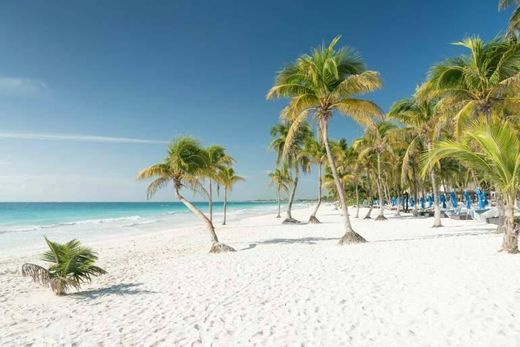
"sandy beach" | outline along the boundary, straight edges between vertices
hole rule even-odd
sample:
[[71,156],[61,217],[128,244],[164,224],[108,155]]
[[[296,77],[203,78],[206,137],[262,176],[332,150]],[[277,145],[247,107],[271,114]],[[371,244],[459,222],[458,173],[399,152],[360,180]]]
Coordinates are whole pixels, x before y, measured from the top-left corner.
[[[470,221],[443,220],[445,228],[431,229],[432,218],[392,217],[386,222],[353,219],[355,229],[368,239],[369,243],[351,246],[337,246],[341,233],[339,212],[326,205],[319,215],[322,225],[280,225],[280,220],[271,215],[246,218],[219,229],[222,240],[238,249],[236,253],[207,255],[208,245],[202,228],[194,227],[95,242],[89,245],[98,250],[101,264],[110,274],[97,278],[79,292],[58,298],[47,288],[42,288],[19,275],[22,262],[39,260],[36,252],[0,256],[0,346],[37,345],[95,345],[118,346],[144,345],[187,346],[282,345],[429,346],[514,346],[520,344],[520,321],[517,316],[520,309],[520,257],[498,252],[502,236],[494,233],[494,227]],[[294,216],[303,219],[310,213],[309,208],[296,210]]]

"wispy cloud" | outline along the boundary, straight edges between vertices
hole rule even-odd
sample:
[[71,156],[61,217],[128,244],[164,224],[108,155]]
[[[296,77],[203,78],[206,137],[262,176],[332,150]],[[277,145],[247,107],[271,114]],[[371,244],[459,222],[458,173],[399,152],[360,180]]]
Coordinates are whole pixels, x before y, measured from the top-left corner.
[[48,90],[47,86],[43,81],[36,79],[25,78],[5,77],[0,77],[0,92],[4,93],[15,94],[35,94],[44,91]]
[[6,132],[0,132],[0,138],[9,139],[29,140],[64,141],[94,142],[105,143],[115,143],[138,144],[165,144],[169,141],[135,138],[121,137],[99,136],[95,135],[71,134],[43,133]]

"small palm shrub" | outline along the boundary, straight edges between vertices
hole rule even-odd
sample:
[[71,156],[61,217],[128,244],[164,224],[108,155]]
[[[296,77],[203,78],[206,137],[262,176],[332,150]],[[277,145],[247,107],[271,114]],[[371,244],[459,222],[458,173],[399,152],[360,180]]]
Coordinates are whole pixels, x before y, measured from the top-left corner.
[[42,260],[53,264],[47,269],[35,264],[27,263],[22,266],[22,275],[31,277],[36,282],[46,287],[50,286],[56,295],[64,295],[71,287],[78,290],[83,283],[90,282],[92,278],[106,273],[106,271],[99,267],[94,265],[98,258],[95,252],[89,248],[81,246],[79,240],[72,240],[63,244],[51,241],[45,238],[49,250],[42,255]]

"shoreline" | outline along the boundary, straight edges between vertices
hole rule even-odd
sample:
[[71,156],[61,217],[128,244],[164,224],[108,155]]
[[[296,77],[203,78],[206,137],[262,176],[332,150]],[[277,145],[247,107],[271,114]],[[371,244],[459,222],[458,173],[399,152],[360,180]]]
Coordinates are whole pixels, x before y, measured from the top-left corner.
[[[150,228],[145,222],[140,229],[132,230],[127,230],[107,234],[89,235],[87,231],[82,235],[75,237],[86,245],[98,246],[108,241],[113,242],[124,242],[134,238],[149,237],[155,237],[159,235],[171,233],[176,237],[185,238],[189,238],[192,233],[206,232],[202,223],[195,215],[188,211],[174,215],[186,218],[182,221],[175,221]],[[42,252],[46,250],[42,233],[41,240],[29,246],[23,246],[10,248],[0,247],[0,261],[5,258],[9,258],[19,254],[33,254],[37,252]],[[256,208],[244,211],[244,215],[239,214],[232,210],[228,212],[228,223],[233,224],[245,219],[275,215],[269,210],[264,212],[260,211]],[[58,227],[64,227],[63,233],[59,235],[58,240],[63,241],[69,240],[73,238],[69,233],[70,226],[82,224],[87,225],[89,221],[81,221],[79,222],[57,224]],[[220,219],[222,215],[221,211],[214,212],[215,228],[218,234],[220,229],[228,227],[221,225]],[[10,231],[0,235],[0,238],[4,236],[8,239],[10,233],[31,233],[32,229],[27,231],[23,230]],[[310,208],[302,203],[298,203],[293,206],[293,211],[296,211]],[[129,219],[125,217],[123,218],[108,218],[114,221]],[[92,224],[96,224],[96,220],[92,220]],[[166,216],[170,214],[161,214],[161,216]]]

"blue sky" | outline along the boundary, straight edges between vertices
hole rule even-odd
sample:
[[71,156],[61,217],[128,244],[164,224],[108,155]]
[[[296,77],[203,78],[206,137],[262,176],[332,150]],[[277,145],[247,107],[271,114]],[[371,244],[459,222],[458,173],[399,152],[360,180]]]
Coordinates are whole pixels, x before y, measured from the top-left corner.
[[[369,68],[381,72],[385,88],[369,96],[386,110],[394,100],[410,95],[432,64],[463,51],[449,44],[470,35],[491,39],[505,29],[509,12],[497,13],[497,0],[476,0],[320,1],[187,1],[19,1],[0,3],[0,201],[139,201],[145,199],[145,185],[134,180],[141,168],[165,158],[164,142],[182,134],[197,136],[204,144],[222,144],[237,160],[237,171],[248,180],[237,186],[231,197],[236,200],[273,197],[264,172],[273,168],[274,154],[267,150],[270,127],[276,122],[283,102],[269,102],[264,99],[277,70],[311,48],[340,34],[341,44],[355,47],[365,59]],[[331,136],[351,139],[359,135],[362,130],[348,119],[336,117],[331,124]],[[313,174],[304,179],[297,197],[314,197],[315,183]],[[155,200],[170,200],[172,193],[164,191]]]

